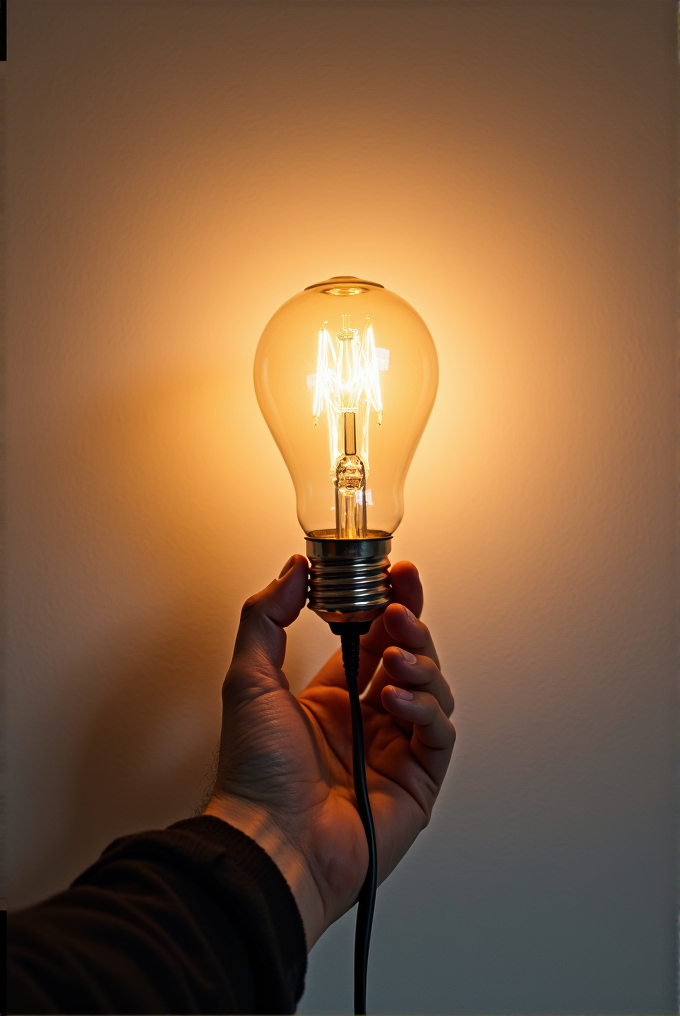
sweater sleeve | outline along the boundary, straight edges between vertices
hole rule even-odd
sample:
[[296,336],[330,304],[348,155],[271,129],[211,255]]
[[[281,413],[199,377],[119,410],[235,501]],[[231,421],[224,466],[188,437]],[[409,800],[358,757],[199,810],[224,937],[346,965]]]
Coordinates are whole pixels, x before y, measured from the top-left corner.
[[67,890],[31,908],[10,915],[8,953],[8,1012],[17,1014],[293,1013],[304,988],[306,946],[303,924],[291,890],[277,866],[252,839],[216,817],[204,816],[179,822],[165,830],[148,832],[116,840]]

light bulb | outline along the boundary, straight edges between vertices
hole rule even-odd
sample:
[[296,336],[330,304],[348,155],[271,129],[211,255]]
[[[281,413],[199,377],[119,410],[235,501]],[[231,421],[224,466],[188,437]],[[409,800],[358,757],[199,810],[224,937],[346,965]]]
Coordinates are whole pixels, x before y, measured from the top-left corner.
[[391,537],[403,517],[403,490],[408,469],[431,410],[437,389],[438,367],[434,342],[423,320],[408,303],[379,284],[344,275],[313,285],[289,300],[270,318],[257,347],[254,374],[259,406],[286,463],[295,488],[298,519],[306,535],[308,556],[311,562],[310,607],[330,622],[370,621],[389,603],[390,589],[387,571]]

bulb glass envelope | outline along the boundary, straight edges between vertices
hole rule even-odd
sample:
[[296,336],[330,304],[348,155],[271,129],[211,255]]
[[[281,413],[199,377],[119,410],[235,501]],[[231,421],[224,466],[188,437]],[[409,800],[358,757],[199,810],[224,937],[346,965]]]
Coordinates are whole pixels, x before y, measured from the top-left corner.
[[256,394],[262,412],[289,469],[296,492],[298,520],[307,535],[353,539],[393,533],[403,516],[403,490],[407,471],[434,402],[438,378],[437,356],[432,338],[422,319],[408,303],[378,284],[343,275],[309,287],[285,303],[268,322],[258,345],[254,370]]

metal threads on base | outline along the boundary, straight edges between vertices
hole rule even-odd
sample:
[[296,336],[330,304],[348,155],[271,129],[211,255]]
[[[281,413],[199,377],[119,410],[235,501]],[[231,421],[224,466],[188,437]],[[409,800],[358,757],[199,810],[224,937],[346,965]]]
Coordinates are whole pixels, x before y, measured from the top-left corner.
[[307,554],[310,560],[309,607],[328,622],[351,622],[370,621],[379,616],[391,601],[391,585],[388,573],[391,535],[380,531],[369,531],[365,539],[337,539],[333,530],[311,532],[306,538]]

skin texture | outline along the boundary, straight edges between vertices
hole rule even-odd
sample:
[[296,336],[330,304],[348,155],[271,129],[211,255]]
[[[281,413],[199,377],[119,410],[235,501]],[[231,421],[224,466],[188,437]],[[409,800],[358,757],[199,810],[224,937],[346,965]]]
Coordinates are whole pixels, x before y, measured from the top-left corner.
[[[339,650],[296,699],[282,670],[286,644],[285,628],[295,620],[306,601],[308,561],[298,554],[287,562],[279,577],[244,604],[232,662],[223,686],[223,718],[217,781],[205,813],[222,818],[252,837],[275,861],[289,883],[301,912],[309,950],[327,927],[355,903],[367,869],[368,852],[353,792],[351,718],[343,668]],[[379,881],[390,874],[429,820],[453,751],[455,730],[449,719],[455,702],[443,676],[428,628],[417,619],[423,607],[423,594],[417,570],[410,562],[400,562],[390,569],[395,600],[362,638],[359,680],[366,747],[368,786],[376,830]]]

